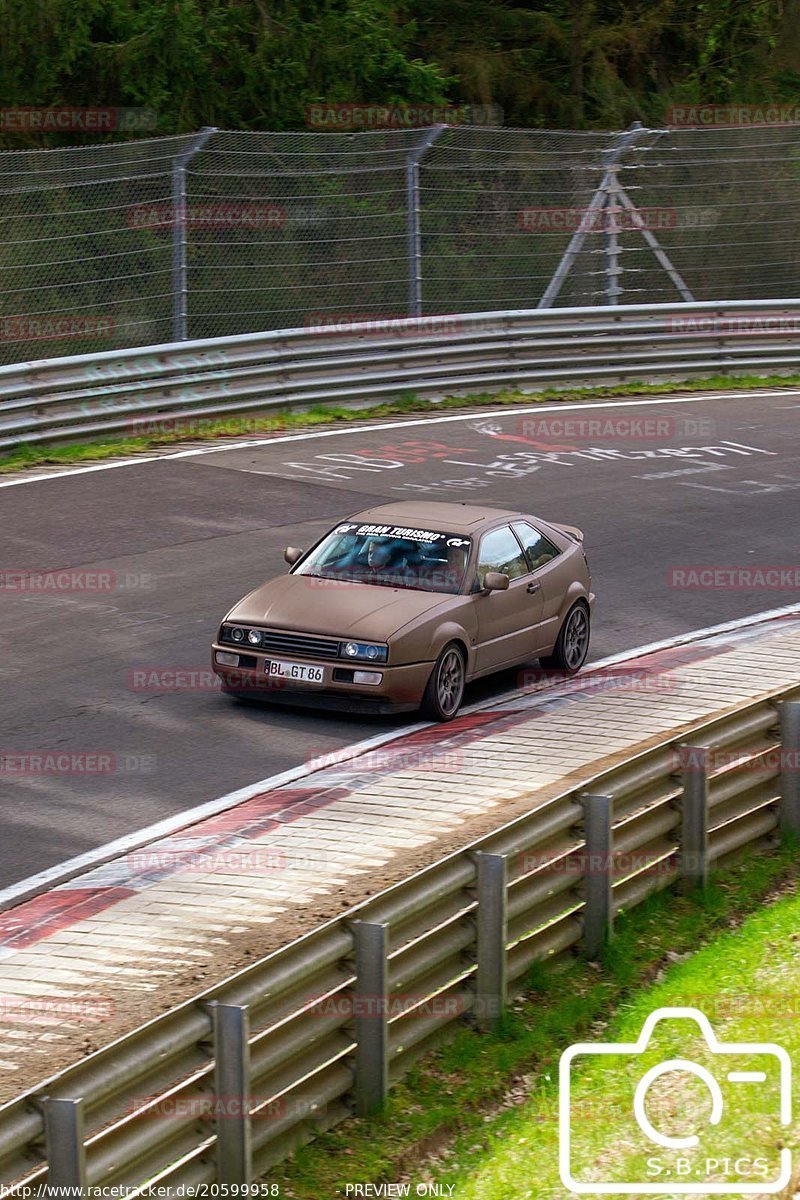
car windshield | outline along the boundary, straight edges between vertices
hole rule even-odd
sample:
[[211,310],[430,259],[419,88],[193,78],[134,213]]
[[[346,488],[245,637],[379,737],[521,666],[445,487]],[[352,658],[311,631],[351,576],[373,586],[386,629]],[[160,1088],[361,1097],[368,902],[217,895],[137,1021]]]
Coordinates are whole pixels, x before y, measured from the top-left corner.
[[400,526],[345,523],[338,526],[325,537],[296,569],[294,573],[363,584],[398,587],[457,595],[462,586],[471,547],[471,540],[458,534]]

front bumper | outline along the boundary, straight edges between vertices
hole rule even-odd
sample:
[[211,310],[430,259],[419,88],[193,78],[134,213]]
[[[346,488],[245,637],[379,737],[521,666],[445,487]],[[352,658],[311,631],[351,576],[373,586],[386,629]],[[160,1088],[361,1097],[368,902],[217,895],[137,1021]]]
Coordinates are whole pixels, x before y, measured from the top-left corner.
[[[270,676],[265,665],[278,656],[256,652],[240,652],[228,645],[215,642],[212,646],[211,668],[220,678],[225,692],[252,699],[307,706],[332,707],[352,711],[365,710],[382,713],[409,711],[419,708],[434,662],[395,666],[304,658],[292,660],[306,666],[320,668],[324,672],[322,684]],[[380,671],[382,678],[379,684],[361,684],[341,677],[333,679],[334,669],[338,675],[353,675],[356,670]],[[217,663],[216,656],[218,652],[239,655],[240,663],[237,667]]]

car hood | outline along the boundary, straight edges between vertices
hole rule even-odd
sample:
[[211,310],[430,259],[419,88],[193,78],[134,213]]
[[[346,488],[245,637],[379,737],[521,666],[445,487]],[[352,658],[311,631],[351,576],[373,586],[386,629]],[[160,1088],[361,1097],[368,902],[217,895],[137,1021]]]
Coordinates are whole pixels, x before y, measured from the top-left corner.
[[305,575],[293,574],[271,580],[249,594],[233,608],[226,619],[244,624],[265,625],[277,629],[334,636],[345,635],[363,640],[383,641],[417,618],[458,601],[458,596],[416,590],[318,579]]

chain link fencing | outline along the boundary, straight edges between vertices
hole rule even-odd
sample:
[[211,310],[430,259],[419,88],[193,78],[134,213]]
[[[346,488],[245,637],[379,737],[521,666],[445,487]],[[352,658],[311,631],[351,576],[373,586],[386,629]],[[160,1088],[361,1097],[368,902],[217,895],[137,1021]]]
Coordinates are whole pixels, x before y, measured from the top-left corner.
[[284,328],[347,331],[354,321],[452,313],[604,304],[789,298],[797,294],[800,243],[792,236],[800,217],[800,124],[762,128],[632,129],[615,133],[495,129],[467,126],[347,133],[243,133],[208,130],[189,135],[72,149],[0,152],[0,361],[10,362]]

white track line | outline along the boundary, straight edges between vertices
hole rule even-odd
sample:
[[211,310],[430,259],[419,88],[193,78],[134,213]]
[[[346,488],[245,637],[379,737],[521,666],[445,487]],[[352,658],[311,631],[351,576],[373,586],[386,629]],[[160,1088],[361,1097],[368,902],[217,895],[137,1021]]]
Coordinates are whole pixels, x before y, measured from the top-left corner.
[[[303,764],[151,825],[21,881],[0,892],[0,912],[66,882],[91,869],[221,812],[226,811],[255,796],[307,777],[322,768]],[[800,616],[800,605],[794,604],[696,630],[615,654],[588,665],[580,678],[617,663],[771,621],[784,616]],[[364,752],[430,727],[432,722],[419,722],[398,730],[389,731],[361,741],[323,757],[335,757],[337,765]],[[527,694],[524,689],[515,689],[494,698],[465,707],[461,712],[465,715],[502,707],[514,698]],[[548,688],[542,688],[545,699]],[[563,690],[564,683],[555,685]]]
[[784,388],[778,390],[713,392],[683,396],[679,393],[637,400],[590,401],[582,403],[560,403],[526,406],[509,405],[493,410],[476,409],[466,414],[421,417],[397,421],[375,423],[366,419],[363,423],[346,428],[287,435],[279,435],[220,446],[203,447],[155,456],[141,455],[115,462],[72,468],[45,474],[25,476],[0,483],[0,488],[4,488],[150,463],[159,463],[273,444],[351,435],[357,433],[476,420],[519,414],[559,411],[580,411],[589,409],[650,406],[654,405],[699,403],[706,400],[784,397],[799,394],[797,389]]

